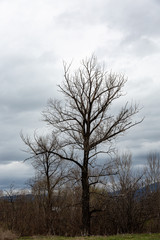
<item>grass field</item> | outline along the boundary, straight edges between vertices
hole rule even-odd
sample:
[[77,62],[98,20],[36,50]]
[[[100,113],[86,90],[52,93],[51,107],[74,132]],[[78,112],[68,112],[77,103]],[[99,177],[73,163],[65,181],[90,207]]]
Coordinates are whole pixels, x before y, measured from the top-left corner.
[[130,234],[120,235],[104,237],[100,236],[92,237],[73,237],[75,238],[67,237],[55,237],[57,236],[51,237],[24,237],[19,239],[22,240],[160,240],[160,233],[156,234]]

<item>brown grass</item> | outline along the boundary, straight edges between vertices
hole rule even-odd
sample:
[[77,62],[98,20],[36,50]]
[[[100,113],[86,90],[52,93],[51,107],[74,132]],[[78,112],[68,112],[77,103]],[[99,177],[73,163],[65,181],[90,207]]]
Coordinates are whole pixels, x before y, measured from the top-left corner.
[[0,240],[13,240],[17,239],[18,236],[16,234],[9,230],[6,230],[0,229]]

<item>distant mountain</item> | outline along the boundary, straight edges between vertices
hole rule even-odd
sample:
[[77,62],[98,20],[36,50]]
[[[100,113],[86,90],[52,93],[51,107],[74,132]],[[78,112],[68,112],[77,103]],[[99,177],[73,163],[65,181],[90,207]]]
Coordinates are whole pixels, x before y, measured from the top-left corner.
[[[136,198],[140,198],[146,194],[151,193],[158,192],[156,191],[160,190],[160,182],[156,182],[156,183],[151,184],[143,187],[135,191],[134,196]],[[27,194],[21,195],[23,194],[16,194],[18,195],[14,194],[16,195],[9,195],[11,196],[7,195],[3,196],[0,197],[0,201],[3,200],[8,200],[9,202],[13,202],[19,199],[19,200],[24,198],[29,201],[34,200],[35,196],[32,194]],[[124,194],[120,193],[122,192],[118,190],[119,191],[109,192],[109,193],[110,196],[115,197],[113,196],[117,197]],[[127,193],[127,190],[126,191]],[[128,191],[129,193],[129,190]]]

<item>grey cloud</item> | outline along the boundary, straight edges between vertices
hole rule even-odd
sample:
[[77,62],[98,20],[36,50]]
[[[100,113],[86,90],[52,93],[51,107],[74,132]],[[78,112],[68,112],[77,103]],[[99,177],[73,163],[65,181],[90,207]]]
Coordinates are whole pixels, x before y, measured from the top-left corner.
[[160,19],[159,10],[160,12],[160,5],[156,1],[144,0],[139,1],[139,0],[134,1],[122,0],[117,1],[115,0],[107,0],[98,1],[97,0],[90,2],[82,1],[78,1],[77,5],[72,8],[73,9],[68,9],[59,15],[56,19],[56,24],[60,24],[62,26],[67,26],[68,28],[81,27],[89,26],[97,24],[103,24],[105,23],[107,27],[123,32],[127,37],[132,35],[132,39],[142,36],[159,35],[160,31],[159,27]]
[[[51,89],[55,90],[55,85],[53,82],[49,81],[48,77],[51,73],[51,68],[53,72],[54,70],[53,64],[55,64],[55,59],[51,54],[45,53],[37,59],[29,58],[22,56],[17,56],[9,58],[5,60],[0,59],[1,67],[0,72],[1,82],[0,99],[0,103],[1,107],[11,112],[24,111],[30,110],[41,109],[45,103],[51,92]],[[49,65],[47,67],[48,61]]]
[[[134,164],[136,165],[137,163],[141,164],[145,164],[146,156],[151,152],[159,152],[160,142],[160,131],[159,124],[160,120],[159,95],[160,87],[159,89],[159,84],[154,84],[160,80],[156,79],[155,81],[155,75],[152,80],[152,78],[148,76],[149,77],[140,78],[138,82],[133,77],[133,81],[129,84],[128,93],[125,99],[129,98],[133,98],[135,101],[139,98],[140,108],[143,107],[138,114],[137,119],[140,119],[144,117],[144,121],[140,124],[131,129],[123,136],[118,138],[117,143],[117,148],[121,151],[129,151],[133,154]],[[145,72],[145,68],[141,68],[144,70],[141,70]],[[144,74],[145,77],[148,74]],[[152,68],[151,71],[152,73]]]
[[143,122],[132,129],[129,130],[127,134],[126,134],[122,137],[118,138],[117,145],[118,149],[125,151],[131,151],[132,154],[133,152],[133,157],[135,160],[134,164],[138,163],[136,162],[138,161],[144,164],[145,163],[141,160],[144,160],[147,155],[151,152],[159,152],[160,140],[159,135],[160,137],[160,130],[159,126],[160,118],[160,111],[158,107],[157,109],[157,102],[152,101],[154,100],[153,94],[152,96],[148,96],[148,101],[150,101],[150,105],[148,105],[146,100],[145,98],[144,103],[146,103],[140,113],[140,117],[145,117]]
[[[0,57],[0,81],[1,85],[0,92],[0,106],[1,110],[0,117],[0,162],[7,164],[12,161],[23,161],[26,157],[21,150],[25,148],[25,147],[20,138],[20,131],[25,129],[25,132],[32,132],[33,134],[34,129],[41,127],[43,123],[39,121],[42,117],[41,112],[45,106],[48,98],[57,94],[56,89],[56,84],[59,79],[59,74],[55,73],[59,71],[55,67],[57,59],[53,53],[44,52],[40,56],[36,58],[32,56],[28,57],[27,55],[17,55],[5,56],[4,58]],[[54,81],[50,78],[52,77],[56,80]]]
[[160,21],[160,14],[159,16],[160,6],[155,1],[143,0],[139,1],[137,0],[133,2],[134,1],[121,0],[117,2],[116,0],[111,0],[106,2],[106,13],[104,19],[105,19],[110,23],[110,27],[116,28],[116,27],[124,32],[125,30],[134,37],[135,36],[139,37],[140,36],[144,36],[152,34],[153,35],[159,35],[160,31],[159,26],[158,28]]
[[[116,31],[121,33],[121,37],[117,40],[114,49],[111,50],[106,48],[105,54],[111,55],[111,58],[114,57],[133,55],[140,57],[144,57],[151,54],[155,54],[160,51],[159,40],[160,30],[159,26],[160,22],[160,5],[155,1],[144,0],[138,1],[139,0],[133,1],[121,0],[119,1],[113,0],[103,1],[103,8],[101,5],[101,14],[99,17],[106,27],[112,31]],[[154,41],[154,38],[157,38],[157,41]],[[106,47],[107,45],[107,39],[106,41]]]
[[135,37],[135,39],[130,36],[127,36],[121,43],[121,47],[124,51],[125,53],[134,55],[141,58],[149,55],[156,54],[160,51],[160,46],[151,39],[150,39],[146,37],[141,37],[137,39]]
[[24,188],[24,186],[28,179],[33,177],[34,173],[34,171],[31,165],[17,162],[16,161],[14,162],[6,164],[8,165],[4,164],[0,164],[0,189],[4,189],[8,188],[9,189],[12,184],[14,188]]
[[73,7],[69,9],[64,10],[63,13],[59,14],[56,18],[55,23],[59,26],[63,27],[65,26],[69,29],[73,29],[77,28],[84,29],[84,28],[93,26],[97,24],[101,24],[104,11],[103,4],[105,7],[105,1],[103,0],[99,1],[97,0],[91,1],[87,1],[81,0],[83,1],[77,1],[76,4],[73,4]]
[[[118,1],[114,0],[100,1],[101,2],[94,0],[92,3],[84,1],[78,1],[77,6],[65,11],[56,18],[56,25],[63,28],[65,25],[68,30],[76,31],[80,31],[82,35],[87,28],[95,27],[96,25],[101,26],[101,25],[106,27],[106,34],[108,33],[109,34],[115,31],[122,33],[120,39],[115,40],[115,46],[114,45],[114,40],[109,41],[107,34],[106,37],[106,45],[100,46],[98,47],[97,52],[102,52],[106,55],[107,54],[112,57],[117,57],[124,55],[134,55],[138,57],[142,57],[159,52],[160,46],[154,41],[153,37],[158,38],[160,33],[159,25],[160,23],[160,5],[155,1],[144,0],[138,1],[139,0],[134,1],[122,0]],[[111,43],[115,48],[108,47]]]

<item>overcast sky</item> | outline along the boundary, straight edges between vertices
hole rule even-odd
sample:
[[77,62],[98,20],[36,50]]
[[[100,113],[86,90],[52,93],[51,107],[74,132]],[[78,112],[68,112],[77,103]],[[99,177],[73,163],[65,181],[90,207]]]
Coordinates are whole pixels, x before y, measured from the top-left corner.
[[63,60],[69,62],[73,60],[78,64],[80,60],[93,54],[94,52],[100,62],[104,61],[107,69],[119,73],[124,73],[128,80],[126,87],[127,95],[125,98],[131,101],[135,101],[143,107],[138,117],[145,116],[145,120],[141,124],[128,132],[124,137],[118,138],[118,144],[120,151],[128,150],[132,153],[135,164],[142,164],[145,157],[150,151],[160,151],[160,38],[160,0],[155,0],[55,0],[0,0],[0,97],[0,188],[8,187],[10,184],[14,184],[16,188],[22,186],[26,181],[34,175],[34,171],[30,165],[22,162],[27,155],[20,150],[25,148],[19,136],[21,129],[25,133],[32,134],[35,129],[40,129],[46,125],[42,120],[41,112],[46,105],[48,98],[60,97],[57,91],[57,84],[61,83],[63,79]]

